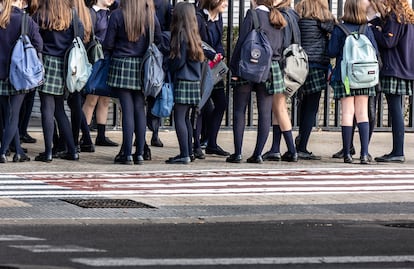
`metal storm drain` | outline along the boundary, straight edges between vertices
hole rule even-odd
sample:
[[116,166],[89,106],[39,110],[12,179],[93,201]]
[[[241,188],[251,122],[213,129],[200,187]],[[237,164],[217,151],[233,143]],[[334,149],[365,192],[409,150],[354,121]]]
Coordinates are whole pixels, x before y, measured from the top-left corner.
[[383,225],[387,227],[398,228],[414,228],[414,223],[391,223],[389,224],[388,224]]
[[147,208],[152,209],[157,208],[150,205],[135,201],[127,199],[62,199],[60,200],[83,208]]

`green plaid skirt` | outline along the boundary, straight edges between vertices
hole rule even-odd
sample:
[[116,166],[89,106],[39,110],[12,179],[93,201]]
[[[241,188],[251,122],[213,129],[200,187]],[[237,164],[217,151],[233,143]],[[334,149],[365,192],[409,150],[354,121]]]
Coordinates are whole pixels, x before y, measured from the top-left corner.
[[285,89],[285,83],[284,85],[283,75],[278,61],[272,61],[271,68],[271,75],[270,80],[266,83],[266,87],[268,94],[284,93]]
[[414,81],[410,80],[405,80],[400,78],[392,77],[381,77],[380,79],[381,91],[385,93],[385,94],[406,95],[410,96],[414,93],[413,92]]
[[310,68],[309,71],[308,75],[304,84],[301,89],[302,93],[302,94],[306,95],[320,92],[327,89],[327,71],[322,69],[316,68]]
[[112,58],[109,70],[108,79],[107,84],[114,88],[118,88],[134,90],[141,90],[142,81],[141,80],[141,65],[142,59],[137,57],[127,57],[123,58]]
[[174,86],[174,102],[180,104],[186,104],[197,105],[199,102],[201,97],[200,94],[200,81],[192,81],[178,80]]
[[45,72],[45,81],[43,85],[37,88],[39,92],[55,95],[63,95],[65,90],[65,82],[64,65],[64,61],[63,57],[59,57],[47,55],[44,55],[43,57]]
[[0,96],[8,96],[20,94],[24,94],[36,89],[27,90],[23,90],[17,91],[15,89],[11,84],[8,79],[4,80],[0,80]]
[[338,80],[340,81],[332,81],[330,85],[331,85],[334,91],[334,98],[336,99],[340,99],[346,97],[362,95],[375,96],[376,94],[375,87],[359,89],[351,89],[349,95],[346,94],[346,91],[342,81]]

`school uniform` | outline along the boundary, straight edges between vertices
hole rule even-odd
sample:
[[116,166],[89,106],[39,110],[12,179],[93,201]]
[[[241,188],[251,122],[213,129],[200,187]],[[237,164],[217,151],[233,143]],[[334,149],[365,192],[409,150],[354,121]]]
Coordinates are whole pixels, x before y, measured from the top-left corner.
[[[283,93],[285,88],[279,62],[281,58],[283,41],[283,35],[282,30],[274,28],[269,21],[269,14],[270,10],[264,6],[258,6],[256,10],[261,28],[267,36],[273,50],[270,79],[265,83],[250,83],[242,80],[233,84],[235,86],[233,94],[233,128],[235,152],[226,159],[227,162],[241,162],[242,158],[242,142],[245,125],[245,110],[249,100],[252,90],[256,91],[257,104],[259,116],[257,141],[253,155],[246,161],[256,163],[262,163],[261,154],[269,133],[271,122],[271,117],[273,94],[278,93]],[[254,25],[251,10],[248,10],[240,30],[239,38],[236,44],[233,55],[230,62],[230,69],[234,77],[238,76],[241,48],[248,34],[254,29]]]
[[[334,91],[334,99],[340,99],[345,97],[363,95],[376,96],[375,87],[366,88],[360,89],[352,89],[348,94],[346,91],[343,83],[341,77],[341,63],[343,56],[343,48],[345,43],[346,35],[339,27],[335,26],[332,32],[330,41],[328,47],[328,55],[332,58],[336,58],[336,63],[331,80],[331,85]],[[367,37],[371,42],[378,52],[377,44],[374,37],[373,33],[370,27],[367,27],[365,33]],[[346,27],[352,32],[359,30],[360,25],[348,23],[344,23],[345,27]]]

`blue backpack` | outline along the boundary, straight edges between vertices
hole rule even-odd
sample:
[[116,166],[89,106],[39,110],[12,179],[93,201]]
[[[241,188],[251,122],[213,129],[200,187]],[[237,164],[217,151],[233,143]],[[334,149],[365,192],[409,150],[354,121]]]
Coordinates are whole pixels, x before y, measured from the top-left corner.
[[14,47],[12,51],[11,58],[9,73],[9,78],[10,82],[17,91],[23,90],[27,90],[32,89],[43,84],[44,80],[44,70],[42,62],[39,58],[36,50],[31,43],[29,38],[27,34],[28,22],[28,15],[24,12],[22,19],[21,34]]
[[251,9],[252,17],[253,15],[254,28],[248,35],[242,45],[239,66],[239,75],[242,79],[256,83],[260,83],[265,82],[269,79],[270,70],[273,51],[269,41],[265,33],[261,30],[258,16],[255,9]]

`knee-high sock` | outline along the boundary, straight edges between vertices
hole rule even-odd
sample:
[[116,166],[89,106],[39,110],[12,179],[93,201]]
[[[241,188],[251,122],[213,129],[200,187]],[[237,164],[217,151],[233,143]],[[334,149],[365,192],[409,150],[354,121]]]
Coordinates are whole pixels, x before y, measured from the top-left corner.
[[344,155],[348,155],[350,154],[350,150],[353,133],[353,127],[351,126],[343,126],[341,127],[342,131],[342,135],[343,149]]
[[274,153],[279,153],[280,151],[280,144],[282,133],[282,132],[279,125],[273,125],[273,138],[272,145],[270,151]]
[[369,123],[367,122],[361,122],[357,124],[358,126],[359,133],[361,146],[361,156],[364,156],[368,155],[369,136]]
[[284,138],[289,152],[294,153],[296,153],[296,149],[294,143],[292,132],[291,130],[287,131],[283,131],[282,133]]

